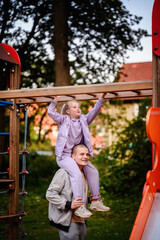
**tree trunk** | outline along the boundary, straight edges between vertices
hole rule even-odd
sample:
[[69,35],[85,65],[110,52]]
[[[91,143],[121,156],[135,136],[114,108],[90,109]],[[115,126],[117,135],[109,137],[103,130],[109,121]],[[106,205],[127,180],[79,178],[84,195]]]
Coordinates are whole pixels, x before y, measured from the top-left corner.
[[68,22],[67,24],[68,17],[68,0],[54,0],[54,35],[53,44],[55,55],[55,67],[56,77],[55,86],[66,86],[71,84],[69,68],[70,68],[69,64],[68,55]]

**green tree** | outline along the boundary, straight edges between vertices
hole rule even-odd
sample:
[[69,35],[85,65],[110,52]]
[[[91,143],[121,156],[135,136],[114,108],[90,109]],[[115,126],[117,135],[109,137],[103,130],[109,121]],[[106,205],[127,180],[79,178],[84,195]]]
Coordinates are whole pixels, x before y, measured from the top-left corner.
[[52,1],[44,0],[33,1],[27,0],[22,0],[18,1],[12,0],[4,0],[0,2],[0,10],[1,14],[0,19],[0,42],[4,42],[9,44],[17,50],[21,60],[22,69],[22,80],[21,87],[43,87],[49,84],[54,84],[54,61],[50,58],[48,53],[46,49],[49,43],[50,39],[48,36],[49,35],[49,31],[53,32],[53,24],[52,20],[53,12],[53,5]]
[[136,48],[141,49],[140,39],[146,33],[143,29],[134,30],[133,26],[138,24],[142,18],[137,16],[133,16],[126,8],[120,0],[103,1],[97,0],[91,0],[87,1],[83,0],[68,1],[71,3],[70,4],[68,12],[69,38],[68,42],[70,53],[75,59],[71,62],[72,78],[74,84],[77,79],[79,83],[94,83],[107,82],[109,74],[115,74],[118,68],[124,60],[126,55],[126,50]]
[[[134,16],[128,11],[120,0],[103,1],[97,0],[71,0],[61,0],[57,1],[47,0],[28,1],[21,0],[17,1],[13,0],[3,0],[0,4],[0,12],[1,10],[0,23],[1,28],[0,35],[0,41],[5,42],[13,46],[19,53],[22,64],[22,87],[31,87],[35,86],[39,87],[54,84],[56,71],[56,76],[60,76],[61,80],[56,79],[58,85],[68,85],[70,80],[73,85],[76,81],[80,84],[91,83],[96,83],[106,81],[108,74],[114,74],[117,69],[124,60],[127,50],[135,48],[141,49],[140,39],[146,33],[143,29],[134,30],[134,26],[140,22],[141,17]],[[49,55],[47,48],[55,54],[55,67],[54,61]],[[69,65],[70,67],[70,72],[71,78],[69,75]]]

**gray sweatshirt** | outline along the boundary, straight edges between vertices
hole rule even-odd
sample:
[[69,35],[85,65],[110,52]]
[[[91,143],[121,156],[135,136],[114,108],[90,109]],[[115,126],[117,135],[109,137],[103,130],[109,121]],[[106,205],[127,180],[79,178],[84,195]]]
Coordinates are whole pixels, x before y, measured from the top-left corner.
[[48,215],[50,222],[50,224],[60,229],[64,230],[63,225],[65,229],[66,226],[66,232],[69,227],[71,222],[72,214],[72,210],[70,208],[73,197],[72,189],[69,177],[66,171],[62,169],[59,169],[55,174],[46,193],[46,197],[49,202],[49,210]]

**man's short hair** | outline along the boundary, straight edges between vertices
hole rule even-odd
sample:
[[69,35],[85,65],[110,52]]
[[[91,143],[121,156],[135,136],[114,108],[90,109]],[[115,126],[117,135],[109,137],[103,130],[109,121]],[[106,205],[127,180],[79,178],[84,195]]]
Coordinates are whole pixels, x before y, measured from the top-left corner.
[[80,148],[85,148],[89,149],[83,144],[77,144],[79,145],[75,145],[72,150],[72,154],[76,154],[77,153],[77,149]]

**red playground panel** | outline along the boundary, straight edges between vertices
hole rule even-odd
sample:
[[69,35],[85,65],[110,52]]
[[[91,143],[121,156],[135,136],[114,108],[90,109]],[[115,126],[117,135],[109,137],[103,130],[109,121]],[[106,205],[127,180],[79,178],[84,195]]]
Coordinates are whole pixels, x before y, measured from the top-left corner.
[[130,238],[130,240],[141,240],[139,239],[148,240],[152,240],[150,239],[158,240],[160,235],[160,221],[156,221],[156,219],[160,219],[160,192],[159,194],[160,186],[160,108],[156,108],[152,107],[148,110],[146,121],[146,128],[148,137],[151,142],[155,144],[155,162],[152,171],[148,171],[146,178],[146,187],[138,213],[136,218]]

